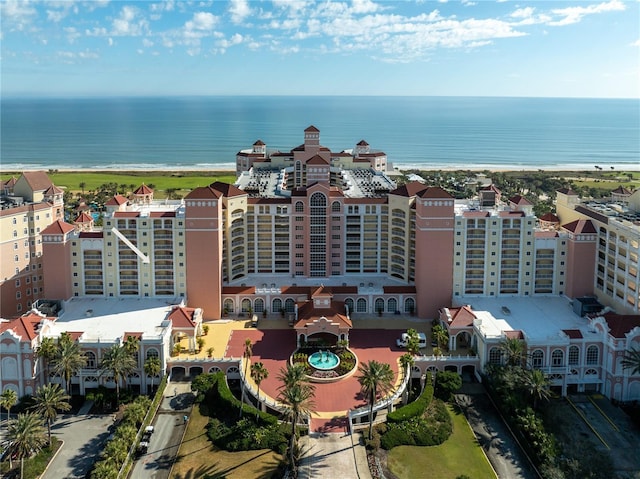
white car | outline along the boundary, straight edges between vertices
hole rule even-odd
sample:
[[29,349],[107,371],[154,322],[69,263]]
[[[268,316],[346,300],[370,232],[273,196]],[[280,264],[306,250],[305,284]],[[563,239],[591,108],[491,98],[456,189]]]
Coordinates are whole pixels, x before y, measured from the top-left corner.
[[[396,341],[398,347],[406,348],[408,343],[409,337],[408,333],[404,332]],[[425,348],[427,345],[427,339],[425,333],[418,333],[418,344],[419,348]]]

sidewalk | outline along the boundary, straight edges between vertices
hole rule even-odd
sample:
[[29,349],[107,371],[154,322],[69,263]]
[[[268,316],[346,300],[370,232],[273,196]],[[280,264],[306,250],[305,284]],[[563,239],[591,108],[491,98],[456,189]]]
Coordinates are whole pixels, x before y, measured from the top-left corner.
[[350,434],[334,433],[325,434],[319,433],[313,433],[300,439],[305,455],[301,462],[299,474],[300,479],[316,479],[320,478],[333,479],[337,478],[344,479],[371,479],[372,477],[369,470],[363,436],[359,433]]

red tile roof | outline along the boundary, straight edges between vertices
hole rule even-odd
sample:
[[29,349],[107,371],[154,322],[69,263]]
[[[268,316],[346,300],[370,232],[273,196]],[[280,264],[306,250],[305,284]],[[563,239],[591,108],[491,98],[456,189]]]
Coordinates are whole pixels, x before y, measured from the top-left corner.
[[105,203],[106,206],[119,206],[128,202],[128,199],[123,196],[118,194],[119,195],[116,195]]
[[196,323],[193,319],[195,308],[179,307],[175,307],[168,317],[172,322],[172,328],[191,328],[195,327]]
[[52,184],[50,187],[45,190],[44,195],[47,196],[53,195],[56,194],[63,194],[64,192],[62,189]]
[[50,187],[52,183],[46,172],[42,171],[28,171],[22,173],[22,176],[33,191],[43,191]]
[[37,337],[37,328],[39,324],[44,318],[40,315],[31,311],[24,315],[6,322],[0,322],[0,333],[10,330],[14,332],[17,335],[30,341]]
[[255,294],[256,286],[223,286],[222,291],[222,295],[243,294]]
[[343,313],[345,312],[344,303],[337,301],[332,301],[329,308],[316,309],[314,306],[313,301],[308,301],[298,307],[298,320],[295,325],[295,329],[303,328],[312,323],[321,317],[325,317],[330,321],[334,323],[338,323],[340,328],[352,328],[352,321]]
[[640,315],[620,315],[612,313],[608,313],[603,316],[610,330],[609,334],[616,338],[625,338],[627,333],[636,327],[640,327]]
[[557,190],[557,192],[567,195],[572,196],[578,196],[578,194],[570,188],[565,188],[567,187]]
[[133,193],[135,195],[146,195],[153,194],[153,190],[143,183],[141,186],[136,189]]
[[564,330],[561,330],[571,339],[581,339],[584,337],[583,336],[580,330],[572,329],[568,329]]
[[539,218],[542,221],[559,223],[560,220],[559,219],[556,215],[550,212],[549,212]]
[[451,328],[457,328],[455,329],[473,327],[473,321],[477,318],[469,306],[464,306],[459,308],[449,308],[451,315],[452,319],[448,326]]
[[153,218],[173,217],[175,217],[177,212],[173,211],[165,211],[159,212],[155,211],[157,212],[150,212],[149,216]]
[[80,232],[79,235],[80,238],[88,238],[99,239],[103,238],[103,234],[102,230],[97,232]]
[[320,156],[319,155],[315,155],[305,163],[309,164],[307,165],[329,165],[329,162]]
[[74,230],[73,226],[61,220],[58,220],[53,223],[44,229],[41,233],[43,235],[63,235],[68,233]]
[[421,198],[446,199],[451,199],[454,197],[440,187],[428,187],[418,194]]
[[415,294],[416,290],[415,286],[383,286],[383,292],[386,294]]
[[256,146],[265,146],[265,143],[261,140],[260,139],[256,141],[253,145]]
[[418,181],[415,181],[404,184],[389,193],[398,196],[412,197],[417,195],[426,189],[428,187]]
[[597,232],[591,221],[592,220],[576,220],[570,223],[569,223],[562,226],[563,228],[576,234],[593,234]]
[[524,197],[520,195],[512,196],[509,200],[510,202],[520,206],[529,206],[533,204],[529,201],[529,200]]
[[474,211],[470,211],[466,210],[467,211],[463,211],[463,217],[470,218],[479,218],[488,217],[490,216],[490,212],[486,211],[482,211],[478,210]]
[[356,144],[358,145],[356,146],[369,146],[369,145],[364,139],[362,140]]
[[223,195],[219,191],[215,190],[209,186],[204,187],[198,187],[194,189],[189,193],[185,197],[185,199],[218,199]]
[[115,211],[113,215],[114,218],[135,218],[140,216],[140,212],[130,211],[131,212],[119,211]]
[[505,336],[510,339],[524,339],[524,335],[522,331],[518,330],[511,330],[507,331],[504,331]]
[[525,213],[521,211],[501,211],[497,213],[499,217],[524,217]]
[[558,236],[558,232],[556,231],[535,231],[533,235],[537,238],[553,238]]
[[320,130],[315,127],[316,126],[311,125],[304,130],[306,132],[319,132]]
[[217,181],[209,185],[209,187],[221,193],[226,197],[230,197],[246,195],[247,193],[239,188],[233,185],[223,182]]
[[632,193],[632,191],[620,185],[615,189],[610,192],[613,193],[621,195],[631,195]]
[[92,217],[86,213],[85,212],[81,212],[79,216],[75,219],[75,223],[89,223],[94,221]]

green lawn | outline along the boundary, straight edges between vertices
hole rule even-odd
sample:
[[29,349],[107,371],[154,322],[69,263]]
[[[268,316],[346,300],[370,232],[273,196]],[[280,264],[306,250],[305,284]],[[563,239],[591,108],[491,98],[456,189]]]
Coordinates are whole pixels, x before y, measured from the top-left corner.
[[438,446],[425,447],[415,446],[400,446],[392,449],[388,455],[388,469],[400,479],[412,479],[418,477],[425,477],[425,471],[429,471],[427,476],[432,479],[454,479],[458,476],[464,474],[473,479],[485,478],[495,478],[496,476],[485,455],[475,437],[463,414],[448,406],[453,422],[453,432],[450,438],[444,443]]
[[[162,197],[164,191],[170,188],[176,188],[178,194],[183,196],[193,189],[199,186],[206,186],[216,181],[221,181],[227,183],[234,183],[236,178],[235,172],[203,171],[196,172],[188,171],[173,172],[169,171],[154,171],[150,173],[143,171],[106,172],[84,171],[60,171],[58,172],[48,172],[50,178],[55,185],[69,190],[73,192],[81,192],[80,182],[85,182],[84,191],[96,190],[100,185],[107,183],[114,183],[128,185],[134,185],[134,189],[143,184],[153,184],[158,196]],[[13,176],[19,178],[20,172],[2,173],[1,178],[5,180]]]

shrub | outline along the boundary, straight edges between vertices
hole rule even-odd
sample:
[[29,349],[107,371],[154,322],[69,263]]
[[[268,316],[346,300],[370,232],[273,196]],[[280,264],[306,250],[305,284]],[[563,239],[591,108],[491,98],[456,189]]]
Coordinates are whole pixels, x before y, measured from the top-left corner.
[[451,371],[445,371],[438,373],[436,377],[435,392],[436,397],[446,401],[451,400],[453,393],[460,389],[462,385],[462,379],[459,373]]
[[397,423],[405,421],[413,417],[421,416],[430,404],[433,399],[434,390],[432,386],[430,373],[427,377],[425,386],[421,395],[417,400],[402,407],[388,414],[387,419],[389,423]]
[[381,438],[381,446],[385,449],[389,449],[401,445],[407,445],[430,446],[441,444],[448,439],[452,432],[453,427],[452,422],[445,403],[440,400],[436,400],[430,405],[427,416],[413,417],[405,421],[394,423],[389,423],[387,431]]

